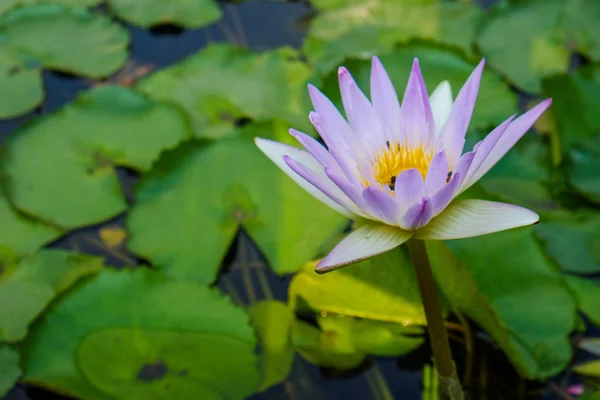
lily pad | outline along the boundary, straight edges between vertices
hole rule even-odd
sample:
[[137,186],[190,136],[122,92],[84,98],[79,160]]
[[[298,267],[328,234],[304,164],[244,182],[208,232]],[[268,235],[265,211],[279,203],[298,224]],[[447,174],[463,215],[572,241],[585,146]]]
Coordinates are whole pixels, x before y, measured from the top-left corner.
[[538,93],[541,89],[540,82],[543,77],[568,71],[572,52],[578,52],[598,61],[600,57],[600,31],[598,24],[591,22],[597,20],[600,15],[600,7],[596,0],[584,0],[569,2],[558,0],[531,0],[503,8],[488,18],[479,35],[477,42],[483,54],[493,66],[518,86],[528,91]]
[[347,220],[305,192],[260,152],[253,141],[254,136],[283,140],[291,140],[286,130],[271,124],[259,125],[252,124],[225,138],[210,144],[199,142],[187,144],[165,155],[142,181],[136,190],[136,203],[131,210],[127,223],[131,236],[128,245],[130,250],[150,260],[170,277],[191,279],[208,284],[215,280],[220,264],[241,225],[262,250],[273,269],[280,274],[294,272],[303,264],[320,253],[325,241],[341,229]]
[[568,285],[574,293],[578,303],[580,311],[586,315],[592,322],[598,326],[600,326],[600,310],[598,307],[598,299],[600,299],[600,283],[588,278],[588,279],[575,276],[568,276],[566,279]]
[[396,43],[409,41],[411,39],[424,39],[459,49],[468,55],[473,55],[472,46],[477,26],[483,15],[483,10],[475,4],[461,3],[450,3],[427,0],[375,0],[366,2],[359,0],[344,0],[335,5],[328,5],[324,8],[321,1],[313,2],[317,7],[321,6],[322,10],[311,23],[308,36],[303,49],[311,62],[320,73],[328,73],[347,57],[365,58],[391,50]]
[[0,225],[0,247],[4,247],[10,249],[15,255],[20,256],[31,254],[38,250],[45,244],[60,236],[62,233],[59,229],[43,224],[43,223],[19,214],[10,206],[0,187],[0,221],[3,221]]
[[600,134],[580,143],[572,149],[570,154],[571,164],[568,170],[571,183],[577,191],[584,195],[590,200],[596,203],[600,204],[600,176],[597,171],[600,171]]
[[260,355],[262,380],[258,391],[261,392],[276,384],[284,381],[290,373],[294,357],[294,350],[291,339],[291,329],[294,318],[292,311],[284,303],[274,300],[269,300],[253,304],[248,311],[251,321],[258,335],[262,350]]
[[[470,75],[475,66],[453,51],[424,44],[414,44],[407,46],[400,47],[390,53],[384,53],[379,56],[395,86],[396,91],[401,95],[404,91],[410,73],[410,69],[414,58],[418,57],[429,92],[433,91],[436,86],[445,79],[451,83],[454,97]],[[510,115],[517,112],[516,105],[516,96],[505,83],[488,69],[484,71],[477,102],[470,126],[471,129],[485,129],[502,122]],[[358,85],[365,93],[369,93],[371,62],[364,60],[348,59],[343,63],[350,71],[356,80]],[[332,73],[325,78],[323,88],[325,92],[341,109],[342,105],[339,91],[337,73]]]
[[19,357],[17,352],[13,348],[6,344],[0,344],[0,397],[4,397],[9,390],[13,387],[21,374],[21,371],[19,365]]
[[298,54],[294,50],[287,48],[256,54],[229,44],[211,44],[196,54],[171,67],[156,73],[141,81],[137,87],[153,98],[173,102],[185,110],[190,117],[195,137],[219,137],[230,133],[232,127],[239,118],[246,117],[259,121],[277,118],[285,120],[293,124],[296,128],[309,130],[307,115],[310,108],[306,85],[313,72],[305,64],[298,59]]
[[73,7],[88,7],[96,5],[104,0],[3,0],[0,6],[0,15],[14,8],[19,7],[51,3],[56,4]]
[[[218,292],[194,283],[171,281],[152,271],[142,269],[121,271],[105,269],[95,279],[85,282],[55,303],[27,339],[23,348],[23,368],[26,381],[55,388],[78,397],[102,400],[139,400],[151,398],[204,399],[243,399],[253,393],[260,380],[254,348],[256,340],[247,315]],[[232,373],[236,377],[235,384],[231,384]]]
[[13,9],[0,18],[0,37],[3,35],[13,48],[46,68],[82,75],[91,78],[101,78],[111,75],[124,65],[128,56],[129,35],[125,29],[105,15],[95,13],[79,8],[69,8],[54,3]]
[[589,361],[584,363],[573,366],[573,371],[579,374],[591,377],[600,378],[600,360]]
[[291,308],[298,308],[305,301],[314,311],[340,314],[374,320],[400,323],[405,326],[426,324],[425,317],[412,265],[406,252],[400,248],[362,262],[320,276],[314,271],[315,263],[309,263],[294,276],[290,284],[288,295]]
[[581,212],[579,213],[555,213],[542,215],[543,222],[535,227],[535,234],[541,239],[545,246],[546,253],[553,258],[564,271],[585,274],[600,272],[600,213]]
[[9,138],[2,168],[8,177],[7,186],[11,201],[19,210],[61,227],[69,229],[100,222],[125,210],[126,204],[114,168],[122,166],[142,171],[148,170],[153,162],[163,150],[173,147],[188,137],[187,121],[182,113],[174,106],[156,103],[128,89],[112,86],[103,86],[82,95],[71,104],[51,115],[37,120]]
[[15,117],[25,113],[41,104],[43,97],[43,88],[40,68],[30,68],[14,49],[12,49],[6,41],[2,40],[0,43],[0,93],[11,93],[8,95],[0,96],[0,119]]
[[190,28],[198,28],[212,23],[220,19],[222,15],[221,10],[214,0],[154,0],[141,2],[137,0],[109,0],[108,3],[110,10],[123,19],[135,25],[146,27],[163,24],[170,24]]
[[573,352],[568,336],[575,326],[576,316],[576,304],[562,277],[545,257],[534,239],[530,227],[468,239],[448,242],[430,241],[427,245],[436,277],[442,291],[454,309],[470,317],[495,339],[521,374],[530,379],[546,378],[560,372],[570,361]]
[[0,269],[0,340],[10,342],[20,341],[25,337],[29,325],[47,306],[54,298],[71,287],[75,282],[84,277],[98,272],[102,267],[102,258],[76,254],[60,250],[46,250],[22,260],[16,268],[5,269],[3,274]]

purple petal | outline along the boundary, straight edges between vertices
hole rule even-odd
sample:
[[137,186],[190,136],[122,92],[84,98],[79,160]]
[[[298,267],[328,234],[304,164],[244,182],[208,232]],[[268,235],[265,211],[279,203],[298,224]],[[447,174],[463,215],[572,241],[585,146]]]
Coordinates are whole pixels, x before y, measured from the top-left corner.
[[432,196],[432,200],[433,216],[437,216],[441,212],[448,206],[455,196],[458,186],[461,183],[463,179],[460,172],[456,172],[452,177],[449,182],[442,187],[436,194]]
[[401,172],[396,179],[394,187],[394,195],[400,207],[403,212],[411,207],[421,201],[425,194],[425,184],[419,171],[413,168]]
[[400,220],[400,226],[405,229],[410,230],[414,230],[426,225],[431,219],[433,215],[433,209],[431,201],[429,197],[423,197],[419,203],[414,205],[407,210]]
[[385,190],[373,185],[363,190],[363,197],[367,207],[371,210],[373,210],[377,217],[384,222],[391,225],[395,225],[398,221],[400,209],[393,196]]
[[362,187],[354,184],[346,178],[343,174],[339,173],[336,169],[327,167],[325,169],[325,173],[330,180],[349,198],[359,207],[364,210],[366,207],[364,199],[362,195]]
[[381,124],[386,126],[390,134],[387,138],[397,138],[400,131],[400,104],[397,95],[390,78],[378,57],[372,57],[371,79],[370,84],[372,104]]
[[[287,166],[305,181],[318,190],[318,191],[313,190],[308,192],[314,195],[319,192],[335,203],[351,213],[353,215],[363,215],[359,208],[333,183],[328,179],[326,175],[322,175],[295,160],[289,156],[284,155],[283,160]],[[307,190],[311,189],[306,187],[308,185],[301,185]]]
[[465,137],[475,105],[484,66],[486,60],[482,60],[472,73],[465,84],[461,89],[455,101],[450,115],[442,133],[443,143],[447,153],[450,169],[454,168],[462,152],[465,141]]
[[404,230],[381,224],[373,224],[369,223],[359,227],[347,236],[322,260],[316,265],[316,272],[321,273],[328,272],[351,263],[357,262],[372,257],[390,250],[399,246],[406,241],[412,236],[412,232],[402,231]]
[[294,129],[290,129],[289,132],[316,160],[323,166],[328,166],[336,163],[332,156],[322,144],[312,137],[304,133]]
[[494,166],[518,141],[531,127],[542,114],[552,103],[552,99],[548,99],[543,101],[511,123],[484,159],[476,171],[462,187],[468,187],[478,180]]
[[428,172],[426,178],[426,194],[432,194],[436,192],[443,186],[446,184],[449,172],[447,159],[444,151],[441,151],[434,156],[429,166]]
[[433,137],[435,124],[428,99],[427,92],[419,66],[418,60],[415,57],[407,86],[404,95],[400,111],[401,115],[400,121],[402,136],[414,144],[424,143],[429,143]]
[[427,240],[450,240],[478,236],[533,224],[539,221],[539,216],[533,211],[517,206],[503,203],[480,200],[469,199],[452,203],[448,208],[424,227],[415,232],[415,238]]

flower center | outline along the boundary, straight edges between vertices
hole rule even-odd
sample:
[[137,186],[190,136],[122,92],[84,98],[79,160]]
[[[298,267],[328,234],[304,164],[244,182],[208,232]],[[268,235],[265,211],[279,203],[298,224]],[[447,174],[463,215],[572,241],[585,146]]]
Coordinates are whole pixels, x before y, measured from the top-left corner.
[[405,143],[403,144],[395,142],[386,142],[386,148],[373,159],[372,164],[374,177],[378,183],[389,186],[393,191],[396,178],[402,171],[413,168],[417,169],[425,180],[428,169],[433,156],[433,151],[422,146],[414,147],[410,147]]

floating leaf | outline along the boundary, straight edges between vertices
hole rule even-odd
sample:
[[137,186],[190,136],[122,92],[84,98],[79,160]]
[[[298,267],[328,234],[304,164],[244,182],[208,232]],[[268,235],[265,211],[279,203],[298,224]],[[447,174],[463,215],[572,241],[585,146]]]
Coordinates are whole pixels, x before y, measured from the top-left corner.
[[288,296],[292,308],[298,308],[300,300],[305,301],[314,311],[334,313],[374,320],[400,323],[405,326],[414,325],[425,325],[426,321],[412,265],[403,249],[397,249],[345,268],[319,276],[314,270],[315,263],[309,263],[294,276],[290,284]]
[[589,279],[573,276],[568,276],[566,279],[568,285],[574,293],[577,300],[580,311],[586,315],[594,324],[600,326],[600,310],[598,307],[600,296],[600,284]]
[[542,223],[535,226],[536,235],[543,241],[547,254],[554,258],[564,271],[586,274],[600,272],[600,214],[591,212],[569,213],[557,213],[542,215]]
[[[429,45],[416,44],[399,48],[392,52],[381,54],[380,58],[390,76],[398,93],[403,94],[407,82],[414,57],[418,57],[422,71],[430,93],[442,80],[448,80],[451,84],[454,98],[476,65],[466,62],[460,55],[446,49],[433,47]],[[483,76],[479,92],[478,99],[470,126],[471,129],[486,128],[500,123],[505,120],[507,116],[517,112],[516,107],[516,95],[510,91],[509,87],[489,70],[485,70]],[[353,75],[359,86],[365,93],[369,93],[371,62],[367,61],[355,60],[347,60],[343,63]],[[327,95],[341,107],[341,103],[337,73],[329,75],[325,80],[323,88]]]
[[104,86],[82,95],[70,105],[47,117],[36,120],[8,139],[6,157],[2,160],[4,172],[8,175],[7,188],[12,202],[18,209],[64,228],[73,228],[100,222],[125,210],[126,205],[114,167],[123,166],[143,171],[148,169],[160,152],[176,145],[189,135],[185,118],[174,106],[156,103],[130,90],[114,86]]
[[600,203],[600,174],[597,172],[600,171],[600,134],[583,142],[578,146],[572,149],[570,156],[572,164],[568,170],[570,176],[570,180],[575,189],[584,195],[590,200],[596,203]]
[[112,12],[113,12],[121,18],[135,25],[146,27],[163,24],[171,24],[191,28],[196,28],[204,26],[216,21],[221,18],[222,14],[220,9],[214,0],[154,0],[141,2],[137,0],[109,0],[108,4]]
[[107,226],[109,227],[104,227],[100,229],[98,233],[102,241],[107,247],[111,248],[119,246],[123,243],[127,236],[127,232],[122,228],[117,226],[111,227],[113,226]]
[[[145,269],[118,271],[104,269],[96,278],[81,285],[55,303],[28,337],[23,348],[23,368],[26,381],[53,387],[81,398],[104,400],[161,398],[194,399],[243,399],[253,393],[260,381],[254,351],[256,340],[246,314],[218,292],[190,282],[171,281],[156,273]],[[231,379],[235,374],[235,384]]]
[[596,338],[594,339],[584,339],[579,342],[579,346],[578,347],[584,350],[594,354],[598,356],[600,356],[600,339]]
[[0,96],[0,119],[15,117],[25,113],[41,104],[43,97],[43,89],[40,69],[28,67],[25,61],[4,41],[0,41],[0,93],[11,94],[9,95]]
[[576,365],[571,369],[577,373],[582,375],[599,378],[600,376],[600,359],[591,361]]
[[346,223],[345,219],[306,193],[260,152],[252,140],[256,136],[279,140],[290,140],[286,130],[270,125],[248,125],[234,136],[211,144],[195,143],[187,144],[166,155],[145,178],[138,187],[136,194],[137,201],[130,213],[127,224],[132,236],[127,245],[132,251],[148,259],[170,276],[207,283],[214,281],[220,264],[240,226],[246,230],[263,252],[273,269],[280,274],[293,272],[321,251],[323,243]]
[[3,0],[0,4],[0,15],[11,9],[19,7],[35,5],[51,3],[74,7],[89,7],[98,4],[104,0]]
[[22,260],[16,268],[0,275],[0,340],[11,342],[22,340],[26,335],[29,324],[44,310],[51,300],[66,290],[78,280],[88,275],[98,272],[102,266],[102,259],[90,256],[76,254],[60,250],[46,250]]
[[374,0],[366,2],[359,0],[347,0],[323,7],[322,1],[312,2],[323,9],[312,22],[304,46],[304,51],[320,73],[327,73],[337,66],[347,57],[365,58],[391,50],[396,43],[416,38],[425,39],[459,48],[467,54],[472,54],[472,45],[477,26],[483,15],[482,9],[475,4],[459,3],[447,3],[428,0]]
[[195,136],[201,137],[217,137],[229,134],[236,119],[247,117],[257,120],[284,119],[299,128],[308,129],[307,115],[311,108],[308,99],[306,84],[312,72],[306,65],[297,59],[298,55],[292,49],[284,48],[256,55],[245,49],[237,48],[229,44],[211,44],[196,54],[171,67],[156,73],[140,82],[139,88],[153,98],[172,102],[182,107],[190,116]]
[[7,200],[4,196],[0,187],[0,222],[0,247],[6,247],[19,256],[30,254],[38,250],[45,244],[58,237],[62,232],[56,228],[51,227],[42,223],[18,214],[9,204]]
[[274,385],[284,381],[290,373],[294,357],[294,351],[291,339],[291,327],[294,320],[294,316],[292,312],[285,304],[278,301],[270,300],[253,304],[248,311],[250,318],[259,338],[261,345],[261,371],[262,377],[261,384],[258,391],[261,392]]
[[488,18],[479,35],[477,42],[483,54],[493,66],[518,86],[530,92],[540,92],[540,82],[542,78],[558,73],[566,72],[570,66],[571,53],[576,51],[597,60],[600,59],[600,31],[596,22],[600,14],[600,8],[597,0],[582,0],[565,2],[561,0],[532,0],[503,8]]
[[42,64],[44,67],[94,78],[105,77],[115,72],[124,65],[128,57],[127,50],[129,43],[129,36],[127,31],[107,16],[82,9],[69,8],[54,4],[46,4],[37,6],[18,8],[0,18],[0,38],[3,34],[13,48]]
[[528,228],[498,233],[480,237],[449,242],[450,248],[441,241],[428,241],[428,250],[437,280],[443,293],[455,309],[470,317],[492,336],[524,377],[538,379],[554,375],[563,369],[571,358],[572,350],[568,336],[575,326],[576,316],[576,305],[561,276],[546,259],[532,236],[532,230]]
[[0,344],[0,397],[4,398],[6,394],[15,384],[21,374],[21,371],[19,365],[19,357],[17,353],[13,348],[6,344]]

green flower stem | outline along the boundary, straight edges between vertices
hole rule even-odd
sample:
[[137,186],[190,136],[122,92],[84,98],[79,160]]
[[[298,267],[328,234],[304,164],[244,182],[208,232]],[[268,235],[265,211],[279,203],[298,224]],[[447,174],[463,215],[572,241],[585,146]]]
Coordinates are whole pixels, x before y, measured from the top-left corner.
[[440,379],[440,386],[443,392],[452,400],[463,400],[464,396],[452,357],[450,350],[449,341],[444,319],[441,308],[436,286],[424,241],[411,239],[407,243],[415,271],[425,312],[430,339],[434,360],[434,364]]

